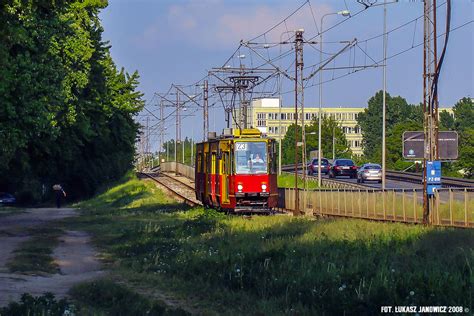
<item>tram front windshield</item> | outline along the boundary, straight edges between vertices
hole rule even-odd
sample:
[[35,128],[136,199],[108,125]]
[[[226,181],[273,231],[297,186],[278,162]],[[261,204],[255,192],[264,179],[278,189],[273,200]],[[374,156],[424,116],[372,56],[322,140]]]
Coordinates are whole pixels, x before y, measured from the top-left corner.
[[267,173],[267,169],[268,163],[267,157],[266,142],[235,142],[235,152],[236,174],[263,174]]

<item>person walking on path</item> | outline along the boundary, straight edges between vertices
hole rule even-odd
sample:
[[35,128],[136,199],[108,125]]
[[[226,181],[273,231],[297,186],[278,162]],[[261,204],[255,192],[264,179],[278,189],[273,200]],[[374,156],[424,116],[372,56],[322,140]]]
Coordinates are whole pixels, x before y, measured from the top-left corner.
[[60,184],[55,184],[54,186],[53,184],[53,189],[55,192],[56,200],[56,204],[57,208],[60,208],[61,206],[61,201],[63,196],[66,197],[66,193]]

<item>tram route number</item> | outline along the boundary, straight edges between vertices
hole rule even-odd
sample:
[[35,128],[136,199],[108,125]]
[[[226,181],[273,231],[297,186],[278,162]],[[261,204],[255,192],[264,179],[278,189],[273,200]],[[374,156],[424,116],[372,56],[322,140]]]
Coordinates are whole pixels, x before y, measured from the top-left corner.
[[238,151],[247,151],[247,143],[237,143],[236,146],[237,144],[236,149]]

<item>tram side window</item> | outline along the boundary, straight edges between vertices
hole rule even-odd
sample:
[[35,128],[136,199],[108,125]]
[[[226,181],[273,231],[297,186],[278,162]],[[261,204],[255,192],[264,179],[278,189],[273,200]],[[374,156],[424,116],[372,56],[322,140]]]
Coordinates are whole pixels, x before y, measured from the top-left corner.
[[205,160],[206,170],[206,174],[210,174],[211,166],[210,156],[209,153],[205,153]]
[[199,152],[197,158],[197,172],[200,173],[202,172],[202,154],[203,153]]
[[224,152],[223,154],[224,164],[224,170],[223,170],[225,174],[229,175],[230,173],[230,163],[229,154],[228,152]]
[[277,161],[276,156],[276,149],[277,151],[276,145],[273,141],[270,146],[269,144],[269,165],[270,173],[274,174],[277,172],[276,161]]

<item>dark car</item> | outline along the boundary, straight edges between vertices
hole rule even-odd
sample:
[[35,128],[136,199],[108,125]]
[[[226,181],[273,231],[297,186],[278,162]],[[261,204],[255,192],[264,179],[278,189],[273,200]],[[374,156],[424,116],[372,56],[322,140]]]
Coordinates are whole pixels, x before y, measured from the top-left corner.
[[[319,159],[315,158],[308,164],[308,169],[307,167],[308,173],[308,175],[318,174],[318,160]],[[327,175],[329,171],[329,167],[330,165],[328,160],[324,158],[322,158],[321,161],[321,171],[322,175],[323,173]]]
[[348,176],[351,178],[356,178],[357,176],[357,167],[351,159],[336,159],[331,167],[330,166],[329,172],[329,176],[330,178],[334,178],[338,176]]
[[16,198],[11,194],[3,192],[0,192],[0,206],[3,205],[12,205],[16,203]]

